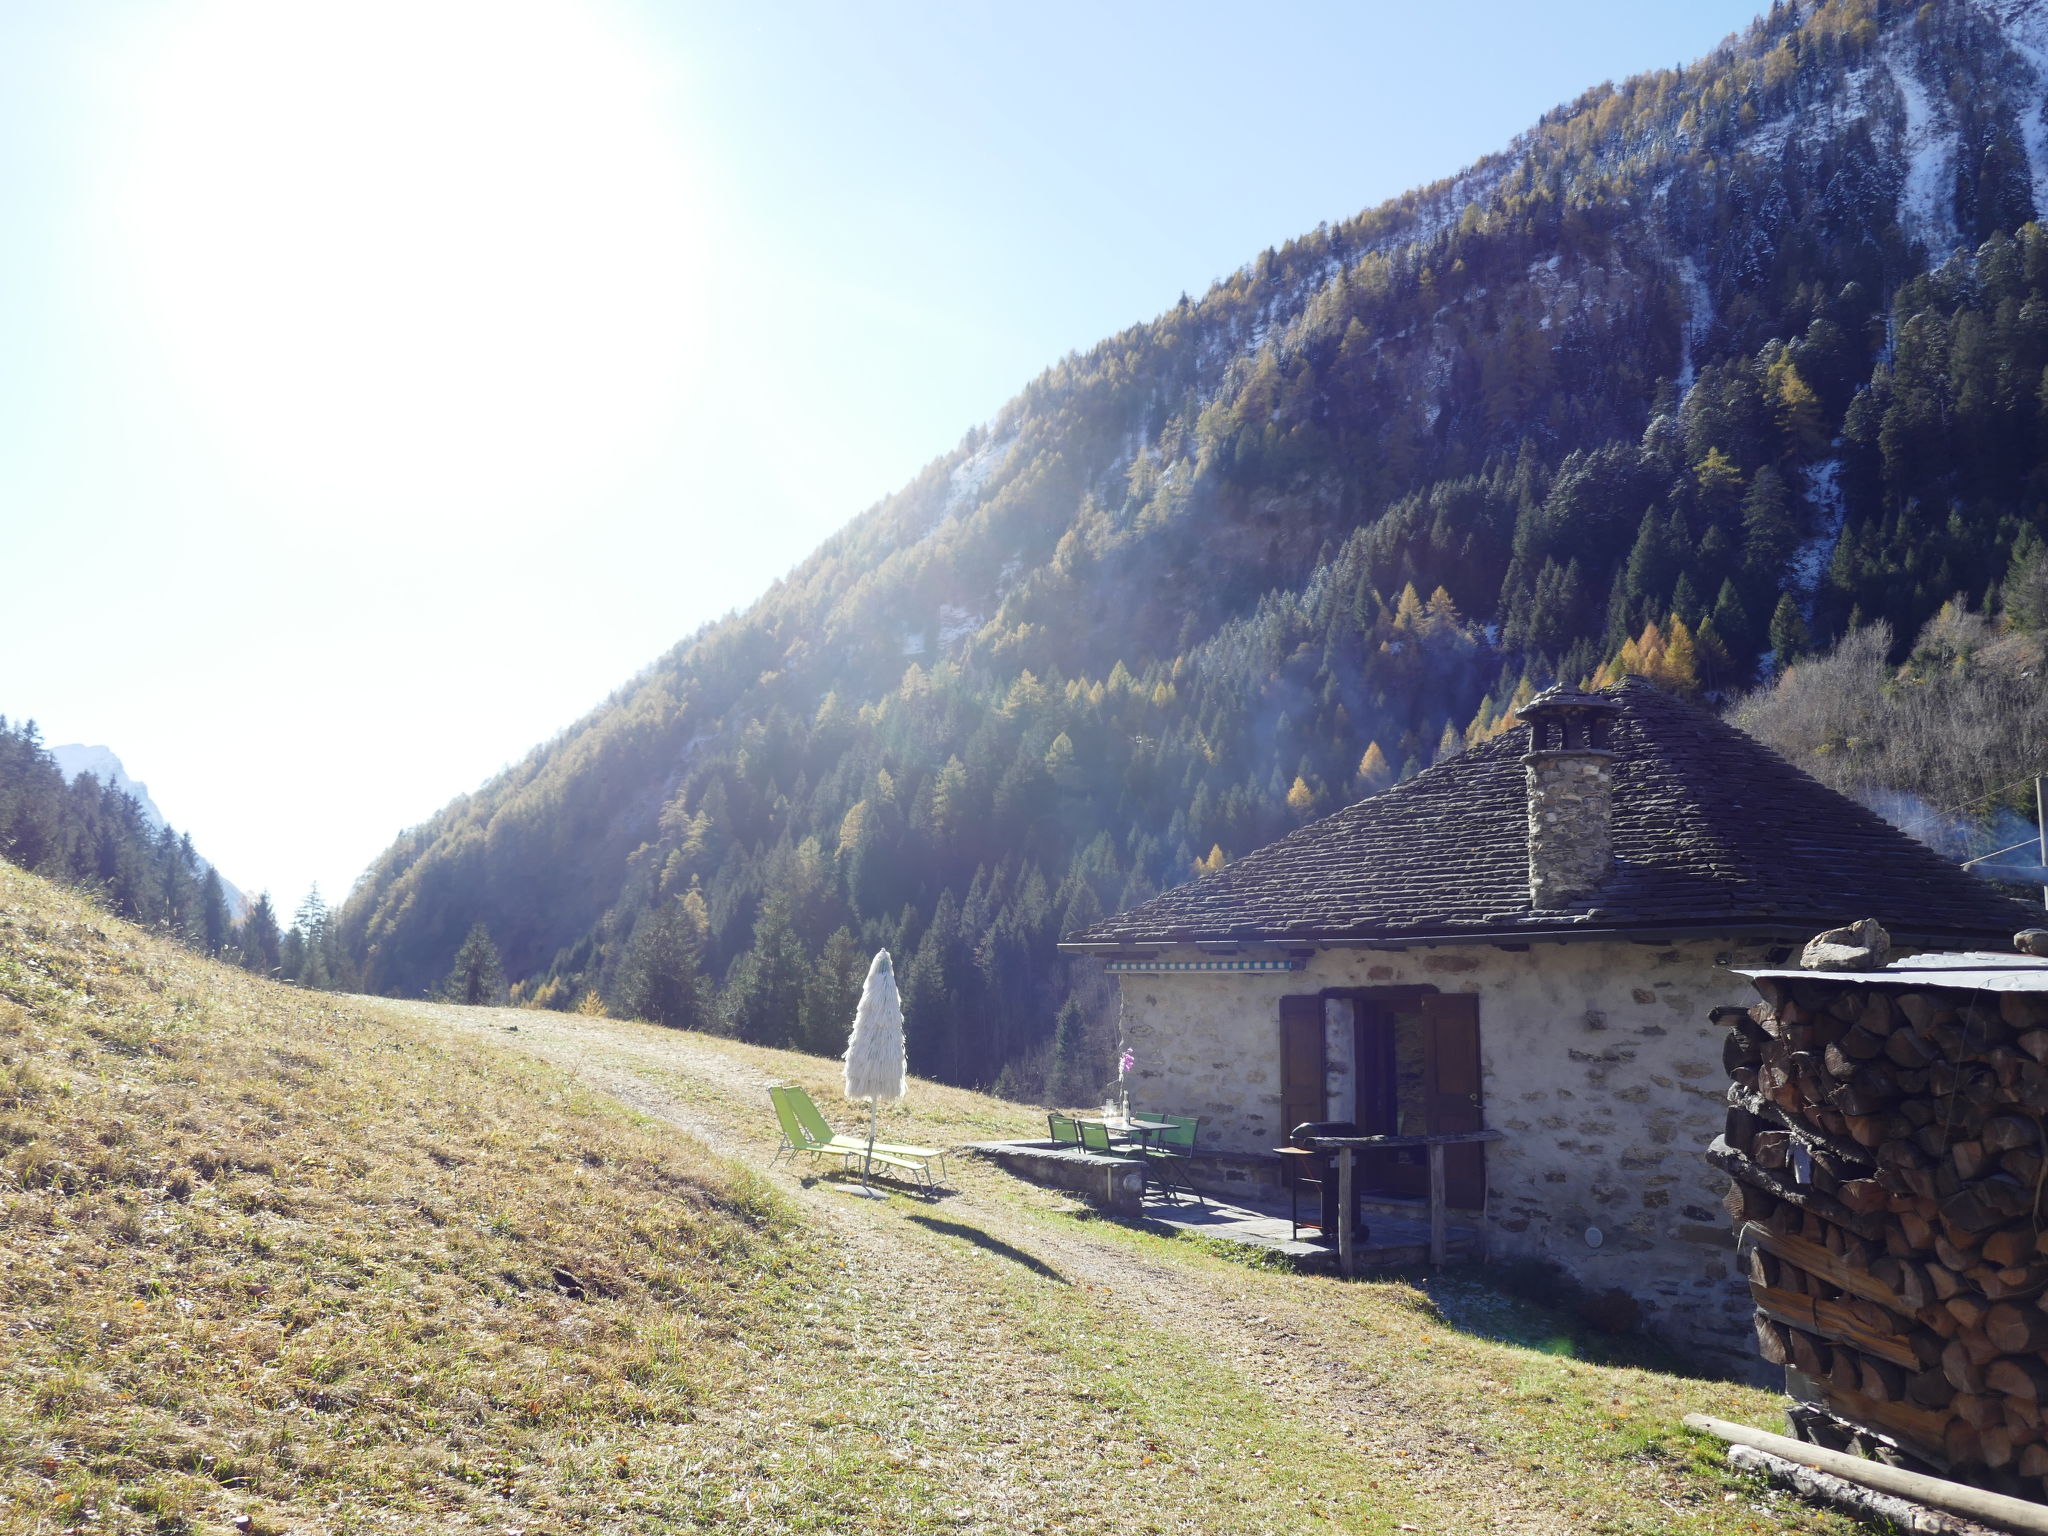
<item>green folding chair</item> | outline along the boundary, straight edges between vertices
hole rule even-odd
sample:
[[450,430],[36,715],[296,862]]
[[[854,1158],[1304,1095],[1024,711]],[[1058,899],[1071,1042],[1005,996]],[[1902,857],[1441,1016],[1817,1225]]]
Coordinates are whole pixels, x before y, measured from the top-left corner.
[[1110,1153],[1115,1150],[1110,1141],[1107,1127],[1098,1122],[1084,1121],[1078,1123],[1082,1147],[1087,1150]]
[[1077,1122],[1070,1117],[1054,1114],[1048,1114],[1049,1138],[1056,1144],[1079,1145],[1081,1141],[1081,1132]]
[[1167,1122],[1171,1129],[1156,1132],[1143,1149],[1148,1169],[1164,1191],[1184,1191],[1201,1203],[1207,1203],[1190,1181],[1187,1172],[1197,1143],[1199,1118],[1160,1114],[1149,1118]]

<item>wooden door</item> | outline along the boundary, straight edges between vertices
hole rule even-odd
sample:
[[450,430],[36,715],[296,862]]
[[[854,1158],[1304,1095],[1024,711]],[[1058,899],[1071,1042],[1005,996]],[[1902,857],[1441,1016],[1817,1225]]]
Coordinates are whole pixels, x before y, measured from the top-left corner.
[[[1425,1027],[1426,1053],[1425,1120],[1428,1134],[1446,1134],[1484,1129],[1479,1031],[1478,997],[1472,994],[1426,995],[1420,1000]],[[1484,1144],[1451,1146],[1445,1149],[1446,1199],[1452,1207],[1479,1210],[1485,1201]]]
[[1281,1070],[1282,1115],[1277,1138],[1283,1141],[1298,1123],[1323,1120],[1326,1099],[1324,1034],[1322,1001],[1320,995],[1293,995],[1280,998]]

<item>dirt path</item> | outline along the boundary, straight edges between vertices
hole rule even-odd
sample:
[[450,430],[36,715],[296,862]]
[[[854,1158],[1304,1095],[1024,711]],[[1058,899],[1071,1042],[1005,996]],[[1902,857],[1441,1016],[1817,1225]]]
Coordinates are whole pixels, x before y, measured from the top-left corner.
[[[1174,1354],[1235,1379],[1281,1437],[1330,1440],[1358,1491],[1379,1504],[1365,1529],[1561,1533],[1588,1529],[1587,1510],[1567,1508],[1543,1470],[1497,1453],[1458,1385],[1419,1401],[1412,1381],[1372,1369],[1376,1346],[1327,1283],[1189,1263],[1082,1225],[1049,1222],[1019,1201],[1014,1180],[972,1158],[954,1158],[954,1190],[935,1204],[857,1199],[787,1163],[768,1169],[775,1142],[764,1089],[775,1078],[741,1053],[697,1037],[563,1014],[365,1001],[539,1056],[642,1113],[698,1137],[714,1152],[765,1170],[839,1249],[847,1278],[815,1320],[819,1346],[855,1349],[878,1398],[861,1409],[869,1429],[887,1435],[891,1402],[916,1414],[926,1432],[903,1451],[967,1528],[1046,1531],[1099,1529],[1139,1495],[1156,1530],[1286,1529],[1286,1508],[1316,1508],[1314,1494],[1267,1486],[1245,1506],[1244,1480],[1281,1475],[1259,1446],[1218,1444],[1230,1426],[1164,1423],[1146,1415],[1107,1415],[1071,1345],[1044,1334],[1071,1325],[1076,1290],[1107,1347]],[[1212,1512],[1172,1519],[1173,1507],[1189,1505],[1191,1477],[1217,1502]],[[1105,1460],[1130,1479],[1104,1476]],[[808,1349],[786,1356],[799,1370]]]

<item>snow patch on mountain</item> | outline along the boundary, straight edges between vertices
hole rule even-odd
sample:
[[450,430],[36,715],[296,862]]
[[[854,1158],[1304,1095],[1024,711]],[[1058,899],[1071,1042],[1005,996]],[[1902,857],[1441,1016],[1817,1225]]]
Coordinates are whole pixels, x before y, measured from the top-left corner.
[[2036,212],[2048,213],[2048,0],[1979,0],[1980,9],[1998,26],[2007,45],[2033,71],[2035,87],[2033,112],[2021,111],[2019,124],[2030,169]]
[[950,474],[945,508],[941,522],[951,518],[980,501],[983,488],[991,475],[1007,458],[1016,438],[1012,436],[1000,438],[992,437],[971,455],[956,465]]
[[1804,617],[1811,624],[1819,587],[1830,565],[1846,521],[1846,502],[1839,482],[1843,463],[1838,456],[1816,464],[1804,470],[1805,498],[1815,517],[1814,530],[1792,555],[1790,577]]
[[1955,135],[1941,120],[1945,115],[1914,72],[1912,60],[1903,46],[1895,44],[1887,57],[1889,74],[1903,102],[1904,122],[1899,148],[1907,167],[1899,208],[1899,224],[1909,240],[1922,242],[1935,265],[1955,248],[1960,239],[1953,220],[1953,203]]
[[1705,340],[1712,327],[1715,317],[1711,291],[1703,279],[1693,256],[1687,254],[1677,260],[1676,271],[1687,305],[1687,319],[1681,331],[1681,356],[1676,388],[1680,399],[1690,390],[1696,375],[1694,360],[1695,351]]

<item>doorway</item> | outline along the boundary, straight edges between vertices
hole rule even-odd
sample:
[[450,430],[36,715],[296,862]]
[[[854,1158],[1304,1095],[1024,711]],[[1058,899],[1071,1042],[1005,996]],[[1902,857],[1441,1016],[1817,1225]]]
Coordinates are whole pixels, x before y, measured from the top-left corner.
[[[1477,994],[1445,994],[1421,988],[1333,989],[1316,995],[1282,999],[1282,1066],[1284,1113],[1298,1119],[1352,1119],[1366,1135],[1435,1135],[1484,1129]],[[1403,1199],[1427,1198],[1428,1153],[1419,1147],[1361,1154],[1358,1167],[1364,1193]],[[1457,1209],[1481,1209],[1484,1203],[1484,1146],[1475,1143],[1445,1148],[1446,1200]],[[1343,1096],[1350,1113],[1324,1112],[1337,1098],[1330,1069],[1349,1079]]]

